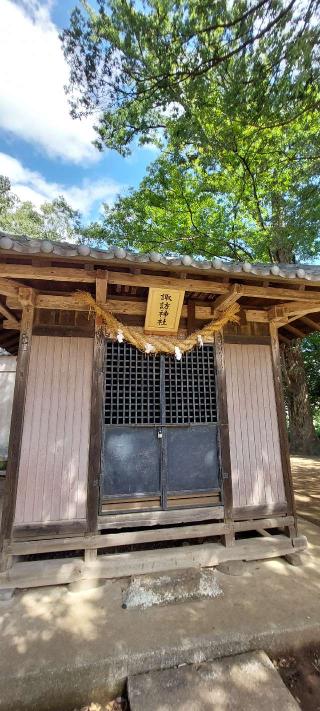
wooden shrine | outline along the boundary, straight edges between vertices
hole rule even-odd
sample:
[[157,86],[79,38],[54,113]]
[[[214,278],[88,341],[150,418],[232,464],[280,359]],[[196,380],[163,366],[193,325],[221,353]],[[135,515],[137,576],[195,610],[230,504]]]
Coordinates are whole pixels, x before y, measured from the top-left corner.
[[[320,329],[320,267],[237,263],[218,259],[166,258],[155,253],[143,255],[112,247],[107,251],[76,245],[40,241],[0,234],[0,345],[8,355],[17,355],[17,362],[1,528],[1,562],[0,587],[24,587],[68,582],[80,578],[108,578],[181,567],[210,566],[225,560],[266,558],[304,550],[307,541],[298,535],[292,484],[281,379],[279,344]],[[168,350],[152,346],[165,336]],[[183,350],[187,339],[194,339],[193,347]],[[118,327],[110,327],[110,313]],[[191,545],[181,547],[183,539]],[[144,338],[145,350],[139,345]]]

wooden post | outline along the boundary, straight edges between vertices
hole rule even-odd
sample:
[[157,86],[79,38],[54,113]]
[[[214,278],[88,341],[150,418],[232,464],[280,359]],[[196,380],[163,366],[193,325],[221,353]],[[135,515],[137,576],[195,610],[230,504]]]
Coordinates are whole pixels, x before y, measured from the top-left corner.
[[[91,401],[90,424],[90,434],[88,468],[87,503],[87,527],[88,533],[95,533],[97,529],[99,498],[99,492],[101,468],[102,436],[102,421],[104,390],[103,365],[104,353],[104,337],[101,329],[102,323],[101,319],[97,316],[95,320],[95,330],[93,359],[92,382]],[[99,270],[96,280],[96,299],[97,303],[102,304],[106,302],[108,273],[107,271]]]
[[[224,522],[229,525],[233,523],[233,510],[232,479],[229,430],[227,400],[226,380],[224,350],[224,341],[222,332],[215,335],[216,366],[217,374],[218,415],[219,419],[220,447],[221,468],[224,505]],[[235,544],[235,536],[232,531],[224,535],[225,545],[228,546]]]
[[297,520],[295,506],[291,468],[289,450],[288,436],[285,415],[285,408],[281,372],[281,364],[277,325],[271,321],[270,326],[272,364],[277,415],[279,434],[282,469],[283,474],[285,491],[288,508],[288,514],[294,516],[294,526],[295,532],[297,535]]
[[196,302],[191,299],[188,300],[187,309],[187,331],[188,335],[193,334],[196,329],[196,319],[195,312],[196,308],[195,303]]
[[106,304],[107,296],[108,274],[109,273],[105,270],[100,269],[96,271],[96,300],[97,304],[102,305]]
[[22,437],[26,395],[31,348],[32,332],[34,313],[35,296],[32,289],[22,288],[19,291],[19,296],[22,306],[21,328],[17,361],[15,385],[14,391],[8,452],[8,458],[4,496],[0,543],[0,571],[6,570],[10,563],[10,556],[6,553],[11,541],[15,514]]

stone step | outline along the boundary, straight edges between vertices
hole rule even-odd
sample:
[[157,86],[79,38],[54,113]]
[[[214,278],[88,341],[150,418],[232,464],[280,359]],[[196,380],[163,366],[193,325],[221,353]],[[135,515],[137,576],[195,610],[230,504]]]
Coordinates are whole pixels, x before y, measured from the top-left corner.
[[198,665],[187,665],[175,668],[128,677],[128,693],[131,711],[182,711],[299,711],[299,707],[265,652],[259,651],[227,657]]

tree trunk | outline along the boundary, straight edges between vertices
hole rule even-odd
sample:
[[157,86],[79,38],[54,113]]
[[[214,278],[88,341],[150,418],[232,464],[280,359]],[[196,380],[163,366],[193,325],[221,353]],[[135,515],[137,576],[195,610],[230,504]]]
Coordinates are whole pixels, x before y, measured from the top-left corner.
[[306,376],[300,342],[293,340],[291,344],[282,345],[282,364],[285,394],[289,420],[289,432],[290,448],[293,453],[312,456],[320,453],[320,441],[316,434],[313,423],[312,412],[308,391]]

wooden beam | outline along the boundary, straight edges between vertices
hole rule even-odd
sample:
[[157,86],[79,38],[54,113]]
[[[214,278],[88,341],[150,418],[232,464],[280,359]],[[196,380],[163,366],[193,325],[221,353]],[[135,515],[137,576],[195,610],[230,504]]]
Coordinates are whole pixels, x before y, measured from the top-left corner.
[[289,450],[288,436],[285,415],[285,407],[282,382],[280,354],[277,325],[271,322],[270,326],[272,365],[278,424],[282,468],[286,498],[288,507],[287,513],[294,516],[295,520],[295,527],[297,530],[295,506],[291,468]]
[[309,318],[304,316],[304,317],[301,318],[302,322],[303,322],[308,326],[314,331],[320,331],[320,323],[318,323]]
[[13,323],[19,324],[18,320],[15,317],[4,305],[0,303],[0,313],[7,319]]
[[15,555],[26,555],[34,553],[74,550],[106,548],[156,542],[167,540],[180,540],[192,538],[219,536],[226,533],[228,527],[222,522],[211,525],[210,523],[193,525],[178,527],[162,528],[151,530],[101,534],[71,538],[48,540],[49,539],[34,541],[14,541],[10,548],[10,552]]
[[243,532],[252,531],[263,528],[263,530],[293,525],[294,521],[293,517],[286,516],[263,519],[256,521],[240,521],[228,525],[222,522],[218,523],[209,521],[205,523],[182,526],[163,527],[159,529],[113,533],[56,538],[49,538],[49,534],[45,539],[31,540],[14,540],[9,549],[10,554],[19,556],[60,551],[76,551],[132,545],[167,540],[172,540],[219,536],[229,532]]
[[268,323],[269,321],[269,317],[267,312],[268,311],[255,309],[256,310],[249,309],[245,309],[244,311],[247,322],[253,322]]
[[[53,309],[62,310],[87,311],[89,307],[82,303],[76,291],[69,296],[59,295],[37,295],[36,298],[35,304],[37,308],[53,310]],[[21,309],[21,304],[18,298],[14,297],[8,297],[6,302],[9,309],[17,310]]]
[[302,331],[294,326],[293,326],[288,323],[286,323],[282,325],[285,329],[294,335],[298,338],[302,338],[306,337],[306,334]]
[[[230,287],[226,284],[207,280],[187,279],[182,282],[180,279],[171,277],[148,275],[134,275],[126,273],[110,272],[109,279],[109,284],[123,284],[131,286],[133,285],[143,287],[158,286],[162,287],[169,286],[173,288],[182,288],[188,291],[223,294],[228,293]],[[295,289],[268,287],[263,287],[247,285],[243,285],[243,296],[280,300],[281,299],[311,301],[320,301],[320,291],[300,291]]]
[[[299,313],[307,308],[308,308],[310,312],[320,312],[320,306],[319,302],[315,301],[314,303],[307,301],[308,302],[303,301],[297,301],[288,303],[284,303],[278,304],[272,308],[279,310],[284,314],[291,315],[294,313]],[[306,293],[302,292],[304,294]]]
[[[259,322],[264,323],[272,321],[277,322],[279,327],[284,326],[288,323],[297,319],[306,314],[314,312],[320,312],[320,303],[304,301],[296,301],[292,302],[282,303],[266,310],[267,309],[257,310],[245,309],[245,314],[247,322]],[[301,292],[301,293],[305,294],[305,292]]]
[[171,525],[209,520],[213,522],[215,520],[223,520],[224,516],[224,508],[220,505],[216,506],[178,509],[133,513],[135,512],[107,515],[100,515],[98,519],[98,526],[100,530],[104,530],[142,527]]
[[21,283],[13,281],[12,279],[0,278],[0,294],[7,296],[18,296],[19,290],[20,286],[21,288]]
[[2,322],[2,328],[6,330],[15,330],[20,331],[21,324],[20,323],[20,322],[15,319],[11,320],[7,319]]
[[319,304],[320,300],[320,291],[302,291],[295,289],[272,287],[264,287],[244,285],[243,297],[244,296],[255,298],[275,299],[278,300],[282,299],[292,301],[298,301],[311,302]]
[[244,290],[244,286],[239,284],[234,284],[228,288],[228,293],[222,294],[216,298],[213,304],[212,318],[218,318],[222,311],[237,302],[242,295]]
[[8,560],[7,549],[10,543],[14,521],[19,470],[25,406],[31,347],[33,321],[34,319],[34,304],[28,303],[23,307],[21,325],[21,329],[17,362],[14,394],[13,399],[10,434],[8,450],[8,458],[4,496],[3,512],[1,525],[0,546],[0,570],[4,570],[8,565]]
[[248,335],[245,333],[237,333],[231,334],[226,333],[224,336],[224,343],[227,344],[257,345],[270,345],[270,336],[266,334],[267,335]]
[[303,535],[292,540],[283,535],[275,535],[271,538],[259,537],[236,541],[233,547],[226,549],[219,543],[205,543],[201,545],[191,545],[187,547],[169,547],[162,550],[143,550],[126,553],[100,555],[94,562],[86,563],[80,558],[64,558],[49,560],[40,560],[16,563],[10,570],[0,576],[0,589],[35,587],[69,583],[75,580],[84,579],[115,578],[189,568],[213,567],[224,561],[237,560],[249,561],[282,556],[291,553],[307,549],[307,540]]
[[[77,293],[75,292],[69,296],[61,295],[45,295],[41,294],[37,295],[35,304],[37,308],[46,309],[85,311],[89,308],[81,302]],[[145,316],[146,310],[146,301],[130,299],[126,300],[118,299],[107,299],[104,306],[112,313],[141,316]],[[244,309],[247,322],[252,322],[269,323],[269,316],[267,310],[249,309]],[[212,318],[212,307],[208,302],[208,305],[200,304],[194,301],[195,307],[195,319],[207,321]],[[21,310],[21,303],[17,297],[9,296],[6,301],[8,309]],[[182,318],[188,318],[188,305],[182,306]],[[304,313],[305,302],[302,304]],[[283,322],[289,322],[286,317]],[[309,314],[309,309],[307,305],[307,311]],[[294,319],[299,317],[295,315]]]
[[285,319],[294,320],[302,315],[310,313],[314,313],[320,312],[320,303],[305,302],[301,301],[302,302],[294,302],[282,304],[277,305],[267,310],[268,316],[270,321],[281,321]]
[[[195,292],[224,294],[228,293],[230,288],[227,284],[206,280],[191,279],[181,280],[177,278],[161,276],[147,275],[135,275],[127,273],[113,272],[109,272],[109,283],[114,284],[145,287],[170,287]],[[270,287],[263,287],[247,285],[243,285],[243,289],[242,296],[247,296],[252,298],[281,299],[311,301],[315,301],[320,302],[320,291],[301,291],[294,289]]]
[[[129,272],[117,272],[109,271],[109,283],[118,286],[140,287],[144,288],[155,287],[170,287],[187,291],[217,294],[228,294],[230,288],[228,284],[207,279],[183,279],[161,275],[133,274]],[[0,264],[0,277],[5,277],[55,281],[64,281],[84,283],[95,283],[96,276],[95,270],[60,267],[37,267],[30,265]],[[320,301],[320,291],[311,291],[295,289],[274,287],[262,287],[243,284],[243,295],[252,298],[280,299],[298,301]]]
[[94,283],[96,278],[95,271],[75,268],[57,267],[38,267],[30,265],[18,264],[0,264],[0,277],[9,277],[15,279],[30,279],[39,280],[62,281],[66,281],[84,283]]
[[[90,308],[81,302],[77,293],[75,292],[70,295],[55,295],[39,294],[36,298],[36,308],[50,309],[84,311]],[[104,304],[105,308],[113,313],[130,315],[145,316],[147,301],[130,299],[113,299],[109,298]],[[212,309],[211,305],[198,304],[195,300],[196,320],[210,320],[212,317]],[[21,304],[17,297],[7,297],[7,308],[17,310],[21,309]],[[182,306],[182,317],[187,319],[188,313],[188,305]]]

